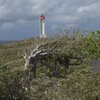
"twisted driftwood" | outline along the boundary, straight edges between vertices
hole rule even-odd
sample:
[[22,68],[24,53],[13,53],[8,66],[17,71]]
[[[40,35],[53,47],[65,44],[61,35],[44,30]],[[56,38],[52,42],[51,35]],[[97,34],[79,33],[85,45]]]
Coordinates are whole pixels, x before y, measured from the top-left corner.
[[47,56],[47,55],[55,49],[57,41],[51,44],[53,44],[53,47],[49,48],[45,49],[47,48],[45,48],[46,44],[42,44],[38,46],[33,50],[29,56],[27,56],[27,54],[24,50],[24,56],[23,56],[25,60],[25,63],[24,68],[26,72],[27,72],[30,77],[30,81],[31,80],[36,77],[36,69],[37,63],[41,60],[43,60],[41,59]]

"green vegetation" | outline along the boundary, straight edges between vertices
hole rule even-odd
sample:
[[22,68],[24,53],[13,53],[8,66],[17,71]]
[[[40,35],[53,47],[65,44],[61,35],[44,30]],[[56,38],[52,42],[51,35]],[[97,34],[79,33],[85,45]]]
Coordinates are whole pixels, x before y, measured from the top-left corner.
[[[41,43],[42,42],[38,38],[25,40],[18,42],[9,44],[1,45],[0,46],[0,100],[26,100],[24,99],[33,100],[100,100],[100,72],[95,72],[93,71],[90,63],[92,59],[100,59],[100,31],[96,31],[98,32],[92,32],[84,36],[79,33],[79,32],[75,33],[75,35],[71,36],[56,37],[55,38],[47,39],[44,42],[48,45],[46,45],[49,49],[52,45],[52,41],[57,41],[57,46],[55,49],[54,53],[49,55],[46,63],[50,65],[52,65],[52,67],[48,67],[40,63],[38,63],[37,70],[37,77],[33,80],[32,80],[31,84],[28,84],[27,76],[25,75],[24,68],[24,64],[25,62],[22,56],[23,54],[23,50],[27,49],[27,53],[29,54],[29,51],[33,50],[37,45]],[[65,73],[64,66],[62,65],[57,63],[57,67],[55,69],[54,62],[57,58],[67,59],[72,59],[69,61],[73,64],[68,65],[70,66],[69,67]],[[26,92],[25,86],[26,84],[30,87]],[[70,58],[72,57],[80,58],[76,60]],[[55,71],[57,68],[57,72],[55,76]],[[81,58],[82,62],[78,62]],[[76,64],[76,63],[80,63],[81,64]]]

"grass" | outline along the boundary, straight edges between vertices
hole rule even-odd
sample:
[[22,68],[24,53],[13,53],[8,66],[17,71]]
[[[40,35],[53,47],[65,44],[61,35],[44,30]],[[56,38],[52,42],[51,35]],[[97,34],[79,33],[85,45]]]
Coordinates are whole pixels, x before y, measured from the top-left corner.
[[[61,37],[57,37],[46,39],[45,38],[44,43],[47,43],[47,47],[49,48],[53,45],[51,45],[52,41],[57,41],[57,48],[55,49],[55,53],[58,55],[63,54],[69,56],[81,57],[85,60],[84,61],[81,65],[74,65],[69,68],[65,77],[62,77],[58,78],[53,76],[49,76],[49,69],[44,66],[40,64],[38,64],[37,71],[37,78],[33,80],[32,84],[31,88],[32,87],[31,91],[29,91],[29,94],[30,100],[75,100],[99,100],[100,98],[100,72],[96,72],[96,74],[92,69],[90,65],[91,60],[94,59],[100,59],[100,33],[98,30],[97,32],[89,33],[88,35],[84,36],[79,33],[76,34],[72,36],[68,36],[66,35]],[[10,70],[16,71],[17,70],[23,70],[24,68],[24,60],[22,56],[23,54],[23,50],[28,49],[28,55],[31,50],[32,50],[39,44],[41,43],[41,40],[37,38],[33,38],[29,39],[21,41],[15,43],[0,45],[0,66],[6,66],[10,68]],[[64,72],[62,66],[60,71],[63,75]],[[4,82],[5,84],[5,79]],[[1,87],[0,90],[2,87],[1,85]]]

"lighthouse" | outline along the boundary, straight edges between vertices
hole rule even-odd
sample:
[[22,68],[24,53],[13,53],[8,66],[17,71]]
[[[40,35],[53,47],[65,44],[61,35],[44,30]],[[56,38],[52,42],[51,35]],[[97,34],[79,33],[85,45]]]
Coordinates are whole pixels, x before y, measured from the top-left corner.
[[41,15],[39,19],[40,21],[40,38],[46,38],[47,37],[45,33],[45,21],[44,23],[45,19],[45,16],[43,15]]

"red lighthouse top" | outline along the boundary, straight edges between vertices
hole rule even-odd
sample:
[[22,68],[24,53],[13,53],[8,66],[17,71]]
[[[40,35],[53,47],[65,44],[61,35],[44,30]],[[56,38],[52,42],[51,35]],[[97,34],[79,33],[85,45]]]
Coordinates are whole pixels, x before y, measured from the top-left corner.
[[44,20],[45,18],[44,14],[43,16],[42,14],[40,17],[40,20]]

